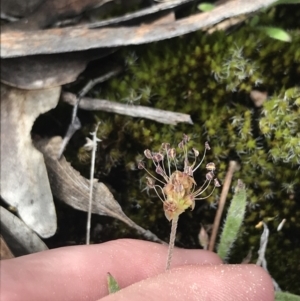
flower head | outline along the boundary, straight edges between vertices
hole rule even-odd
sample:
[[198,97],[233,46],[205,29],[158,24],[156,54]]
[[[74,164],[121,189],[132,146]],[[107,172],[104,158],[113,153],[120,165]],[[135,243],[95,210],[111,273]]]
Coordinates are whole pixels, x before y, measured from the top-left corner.
[[[212,195],[215,187],[219,187],[220,185],[214,174],[215,169],[215,165],[212,161],[206,165],[207,172],[205,181],[201,187],[197,189],[197,184],[193,176],[194,172],[199,168],[203,161],[207,150],[210,150],[210,146],[206,141],[205,146],[205,151],[201,160],[197,165],[197,159],[199,155],[199,151],[193,148],[192,150],[194,158],[192,165],[189,161],[187,145],[190,139],[185,133],[182,140],[177,146],[183,151],[183,171],[180,171],[177,166],[179,156],[177,157],[175,148],[171,148],[169,143],[163,143],[159,151],[157,152],[153,152],[147,149],[144,152],[145,157],[151,160],[155,166],[155,171],[158,176],[155,176],[145,168],[143,161],[139,163],[138,167],[145,170],[151,176],[147,178],[147,187],[155,190],[155,191],[163,203],[163,206],[166,217],[169,221],[182,213],[189,208],[194,209],[196,200],[204,199]],[[209,195],[202,198],[200,197],[209,187],[213,180],[214,187]],[[175,168],[175,172],[171,170]]]

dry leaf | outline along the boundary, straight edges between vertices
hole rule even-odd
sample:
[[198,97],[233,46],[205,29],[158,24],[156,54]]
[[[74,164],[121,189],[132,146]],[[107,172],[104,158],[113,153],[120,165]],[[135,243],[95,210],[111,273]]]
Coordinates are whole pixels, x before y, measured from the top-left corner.
[[48,179],[47,172],[42,154],[36,150],[32,144],[30,132],[35,119],[41,114],[55,107],[58,101],[60,93],[60,87],[41,90],[29,91],[14,88],[1,84],[1,196],[7,203],[16,208],[18,213],[21,218],[27,225],[41,236],[45,238],[52,236],[56,231],[56,214],[51,191]]
[[60,53],[85,50],[95,48],[116,47],[123,46],[144,44],[172,38],[184,35],[205,28],[212,26],[226,19],[253,12],[268,6],[277,0],[259,0],[245,1],[235,0],[216,7],[213,11],[209,12],[196,14],[183,18],[171,23],[157,25],[137,26],[97,28],[89,29],[89,25],[64,28],[58,28],[25,32],[1,32],[1,57],[4,58],[39,54]]
[[[57,156],[62,142],[62,138],[57,136],[50,139],[42,139],[35,142],[35,146],[44,154],[45,161],[47,168],[50,183],[53,195],[65,203],[76,209],[88,212],[89,196],[89,189],[90,181],[82,176],[66,160],[63,156],[58,161]],[[106,186],[102,183],[99,182],[94,184],[92,209],[92,213],[109,216],[120,220],[136,230],[145,237],[150,240],[158,242],[162,242],[158,237],[149,231],[144,229],[136,224],[124,214],[121,207]]]
[[9,259],[14,258],[14,255],[13,254],[6,243],[1,234],[0,236],[0,260],[5,259]]
[[69,17],[76,16],[82,13],[86,10],[91,8],[95,6],[99,6],[111,1],[113,0],[110,0],[50,0],[44,1],[32,11],[32,13],[28,15],[24,18],[16,22],[11,23],[3,26],[3,30],[7,31],[12,30],[18,30],[25,31],[36,30],[42,28],[48,27],[57,21],[67,16]]
[[80,52],[46,55],[30,56],[17,58],[5,59],[1,59],[1,82],[21,89],[32,90],[53,87],[60,86],[75,81],[80,73],[85,69],[88,62],[106,56],[112,52],[109,48],[102,50],[92,50]]
[[1,233],[7,244],[10,249],[15,256],[20,256],[42,251],[47,250],[48,248],[43,241],[39,238],[37,234],[30,229],[26,224],[13,214],[4,208],[0,206],[1,223],[0,221],[1,227]]

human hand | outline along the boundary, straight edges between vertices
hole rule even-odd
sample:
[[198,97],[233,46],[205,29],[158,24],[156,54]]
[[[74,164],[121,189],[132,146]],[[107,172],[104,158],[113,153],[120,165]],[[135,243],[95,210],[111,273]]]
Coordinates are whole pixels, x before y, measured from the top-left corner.
[[[164,271],[167,252],[167,247],[159,244],[143,241],[123,239],[95,245],[67,247],[55,249],[7,260],[1,261],[1,300],[5,301],[24,300],[37,301],[99,300],[103,301],[136,300],[149,301],[153,300],[172,301],[192,300],[236,301],[243,300],[268,301],[274,300],[274,292],[271,277],[261,268],[254,265],[223,265],[217,254],[202,250],[195,250],[175,249],[171,268],[168,272]],[[117,293],[108,295],[107,276],[108,271],[112,274],[122,289]]]

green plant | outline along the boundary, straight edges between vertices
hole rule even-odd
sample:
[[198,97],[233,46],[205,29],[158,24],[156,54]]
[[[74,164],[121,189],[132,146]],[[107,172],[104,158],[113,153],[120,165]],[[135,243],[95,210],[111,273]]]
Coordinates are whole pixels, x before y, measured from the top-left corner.
[[223,230],[220,237],[220,241],[219,245],[217,249],[217,254],[225,261],[228,257],[231,249],[234,243],[238,236],[245,215],[246,209],[246,193],[245,184],[240,180],[238,180],[238,183],[235,189],[234,195],[231,201],[226,218],[224,224]]
[[120,288],[117,282],[113,276],[109,273],[107,275],[108,290],[109,294],[115,293],[116,292],[120,290]]
[[300,296],[299,296],[292,294],[291,294],[287,292],[276,292],[275,295],[275,301],[300,301]]
[[[217,253],[224,261],[228,258],[231,248],[234,242],[237,238],[239,234],[241,225],[243,224],[246,208],[246,191],[244,183],[239,179],[235,191],[234,196],[230,204],[226,218],[224,223],[224,227],[220,237],[220,242]],[[268,273],[267,262],[265,256],[266,251],[269,237],[269,231],[268,227],[266,223],[261,221],[255,228],[260,228],[263,224],[263,231],[261,235],[260,242],[260,246],[258,252],[258,258],[256,264],[263,267]],[[295,301],[300,300],[300,296],[295,295],[287,292],[282,292],[279,286],[276,281],[272,278],[273,282],[275,291],[275,300],[282,301]],[[285,223],[285,219],[278,225],[277,231],[281,230],[284,223]]]
[[205,12],[207,12],[213,10],[215,7],[216,6],[210,3],[204,2],[205,3],[201,3],[200,6],[199,4],[197,8],[202,11]]

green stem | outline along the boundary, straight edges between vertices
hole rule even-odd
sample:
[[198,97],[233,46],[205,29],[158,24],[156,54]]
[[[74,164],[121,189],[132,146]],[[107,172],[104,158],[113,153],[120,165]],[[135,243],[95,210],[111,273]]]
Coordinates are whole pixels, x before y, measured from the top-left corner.
[[172,222],[170,238],[168,252],[166,268],[166,270],[169,270],[170,268],[171,261],[172,259],[173,251],[175,243],[176,233],[179,216],[180,215],[176,215],[172,220]]

